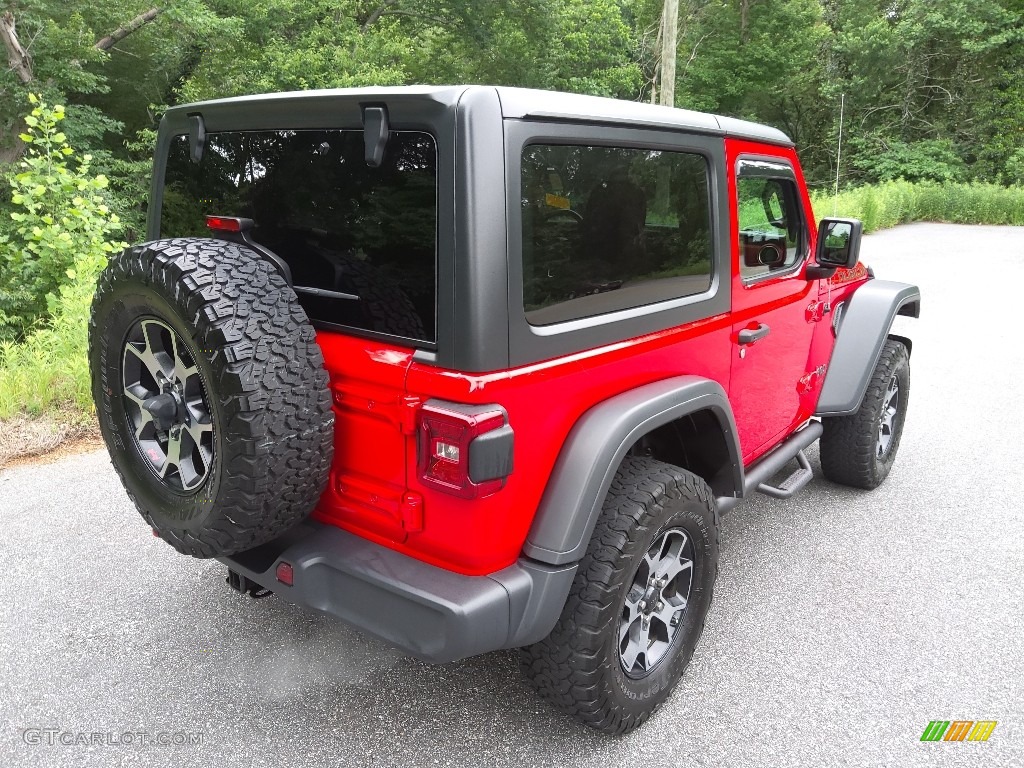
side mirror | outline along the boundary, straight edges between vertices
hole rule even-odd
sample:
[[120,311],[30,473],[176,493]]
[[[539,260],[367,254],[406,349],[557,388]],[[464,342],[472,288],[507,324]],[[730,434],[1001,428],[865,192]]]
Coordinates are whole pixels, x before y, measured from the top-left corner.
[[855,219],[824,218],[820,221],[816,249],[816,264],[826,267],[851,268],[858,264],[862,230],[862,223]]

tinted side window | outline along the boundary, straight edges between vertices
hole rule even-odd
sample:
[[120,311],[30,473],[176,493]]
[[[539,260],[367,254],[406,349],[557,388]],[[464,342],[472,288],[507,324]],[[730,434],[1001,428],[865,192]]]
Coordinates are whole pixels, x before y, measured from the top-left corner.
[[805,229],[795,183],[789,179],[754,175],[745,177],[742,172],[737,181],[737,198],[741,262],[740,266],[741,276],[748,280],[790,269],[803,259],[806,243]]
[[522,191],[524,303],[529,323],[543,325],[640,306],[709,291],[712,280],[712,246],[709,234],[711,224],[707,161],[703,156],[690,153],[607,147],[559,145],[529,145],[523,150],[521,187]]
[[[362,131],[235,131],[209,134],[201,164],[190,162],[188,136],[175,137],[168,155],[161,216],[161,236],[208,236],[205,215],[252,217],[255,223],[254,239],[288,261],[302,306],[313,319],[432,343],[435,337],[436,271],[436,147],[431,135],[417,132],[392,132],[380,169],[366,166]],[[358,302],[301,292],[304,286],[360,296]]]

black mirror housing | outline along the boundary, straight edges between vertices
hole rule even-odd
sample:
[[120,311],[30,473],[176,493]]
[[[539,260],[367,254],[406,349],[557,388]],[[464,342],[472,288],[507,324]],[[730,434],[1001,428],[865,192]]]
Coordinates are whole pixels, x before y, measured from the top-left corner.
[[856,219],[836,218],[825,218],[820,220],[816,248],[816,261],[820,266],[842,268],[852,268],[858,263],[862,232],[862,222]]

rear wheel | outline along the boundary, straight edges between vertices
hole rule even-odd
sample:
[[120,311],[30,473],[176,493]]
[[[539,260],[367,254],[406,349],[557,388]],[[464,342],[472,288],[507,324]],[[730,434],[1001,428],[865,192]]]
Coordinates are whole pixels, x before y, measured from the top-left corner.
[[627,457],[619,469],[557,625],[547,639],[521,650],[521,669],[537,691],[553,705],[593,728],[610,733],[625,733],[642,724],[669,695],[687,666],[702,632],[718,569],[719,538],[717,513],[712,492],[702,479],[685,470],[645,457]]
[[99,279],[90,322],[90,367],[99,423],[114,466],[141,515],[162,538],[181,552],[202,558],[231,554],[259,545],[286,531],[309,513],[325,487],[333,449],[333,418],[327,375],[314,332],[295,295],[273,265],[246,246],[217,240],[182,239],[157,241],[130,248],[112,258]]
[[878,362],[873,372],[860,408],[856,413],[846,416],[824,418],[823,423],[824,430],[820,443],[820,455],[823,474],[833,482],[869,490],[876,488],[886,479],[895,461],[901,438],[909,399],[909,358],[906,347],[898,341],[889,338],[884,345]]

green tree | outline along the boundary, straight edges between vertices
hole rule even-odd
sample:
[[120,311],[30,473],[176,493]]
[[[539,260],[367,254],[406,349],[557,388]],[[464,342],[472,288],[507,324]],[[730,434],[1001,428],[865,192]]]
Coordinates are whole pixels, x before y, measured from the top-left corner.
[[115,246],[110,242],[120,228],[120,221],[108,205],[107,177],[91,173],[89,154],[77,157],[59,126],[66,116],[63,105],[50,106],[30,93],[31,112],[25,119],[28,131],[19,137],[29,148],[19,170],[10,181],[14,210],[10,215],[13,224],[8,234],[0,237],[0,338],[17,338],[54,308],[60,286],[76,280],[76,270],[85,270],[87,279],[95,279],[108,254]]
[[[1019,0],[956,0],[952,2],[852,0],[828,0],[826,14],[833,32],[830,47],[830,91],[846,93],[852,152],[849,179],[872,182],[892,176],[894,166],[908,163],[907,177],[929,178],[921,172],[928,162],[936,163],[933,179],[960,178],[981,160],[973,175],[991,179],[1001,172],[1000,154],[1005,159],[1020,142],[1019,124],[1022,8]],[[997,154],[986,149],[989,143],[999,146]],[[1003,97],[993,101],[994,92]]]

